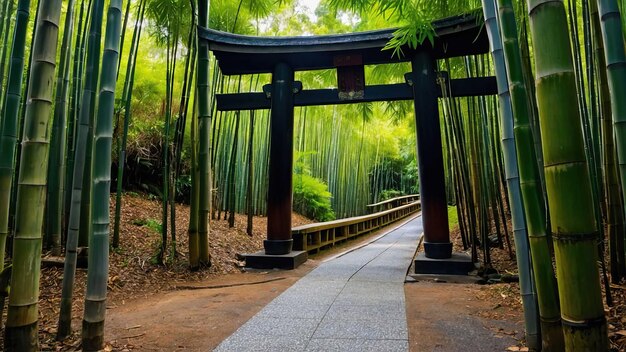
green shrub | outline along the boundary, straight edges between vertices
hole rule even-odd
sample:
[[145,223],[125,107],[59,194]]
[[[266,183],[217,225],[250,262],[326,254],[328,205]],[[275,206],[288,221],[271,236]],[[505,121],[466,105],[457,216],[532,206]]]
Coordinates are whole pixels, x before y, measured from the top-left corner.
[[448,216],[449,224],[450,228],[453,228],[459,225],[459,222],[457,208],[456,206],[448,206]]
[[404,195],[404,192],[397,190],[393,189],[390,189],[386,190],[382,190],[379,196],[379,201],[384,201],[390,199],[396,198]]
[[305,174],[294,175],[293,196],[293,208],[299,213],[307,217],[317,221],[329,221],[335,219],[335,214],[332,208],[331,203],[332,194],[328,190],[328,186],[321,180]]
[[157,233],[161,233],[162,231],[162,223],[158,220],[150,218],[146,219],[145,218],[142,218],[138,219],[133,219],[132,224],[136,226],[146,227],[153,231]]

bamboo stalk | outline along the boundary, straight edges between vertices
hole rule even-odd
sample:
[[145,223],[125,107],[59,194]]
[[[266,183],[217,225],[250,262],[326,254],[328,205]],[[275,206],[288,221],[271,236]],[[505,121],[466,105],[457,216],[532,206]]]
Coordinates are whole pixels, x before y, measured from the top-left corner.
[[13,269],[11,277],[8,312],[6,324],[4,346],[7,351],[37,351],[39,282],[42,241],[42,230],[46,193],[46,172],[48,165],[49,140],[48,121],[52,109],[53,87],[49,83],[55,78],[57,44],[61,7],[61,0],[42,0],[39,7],[33,44],[33,52],[30,70],[33,78],[28,87],[24,132],[19,176],[17,188],[16,223],[14,243]]
[[[70,208],[63,279],[57,339],[62,340],[71,333],[72,300],[76,268],[77,252],[79,241],[79,229],[83,215],[81,207],[83,180],[85,176],[85,169],[87,148],[76,147],[75,152],[75,162],[73,171],[72,202]],[[99,65],[101,29],[104,0],[95,0],[92,4],[87,57],[85,81],[82,93],[81,105],[76,142],[76,146],[85,146],[88,142],[91,117],[95,103],[95,93],[98,82],[97,74]]]
[[82,333],[82,347],[84,351],[101,351],[104,347],[104,326],[106,310],[106,301],[109,261],[109,229],[110,225],[109,212],[111,173],[111,165],[113,121],[117,75],[116,68],[118,64],[119,56],[122,9],[122,0],[111,0],[108,10],[100,79],[100,89],[98,101],[98,110],[97,123],[95,127],[94,155],[98,161],[95,165],[93,175],[93,204],[92,229],[89,240],[89,248],[87,286],[85,296],[85,304]]
[[22,91],[22,83],[24,67],[24,52],[30,7],[30,0],[19,0],[18,5],[14,30],[14,36],[11,48],[11,60],[2,113],[3,119],[0,128],[0,222],[0,270],[4,268],[6,240],[8,236],[13,176],[15,168],[15,160],[17,144],[19,107]]
[[[211,151],[210,147],[211,143],[211,112],[209,69],[210,61],[208,43],[204,40],[198,39],[198,64],[197,81],[199,112],[198,120],[199,128],[199,152],[198,156],[199,180],[199,210],[198,223],[200,264],[210,265],[210,256],[208,250],[209,221],[208,216],[211,206]],[[209,0],[200,0],[198,4],[198,25],[202,27],[208,27],[209,11]]]
[[598,230],[594,214],[592,188],[588,165],[585,157],[584,142],[576,94],[575,78],[565,9],[562,1],[543,2],[538,0],[527,0],[534,45],[538,102],[549,209],[555,250],[557,275],[560,298],[561,314],[566,350],[608,350],[608,345],[606,320],[604,315],[597,264],[598,259],[596,241]]
[[[622,188],[622,196],[626,195],[626,102],[623,98],[626,93],[626,54],[621,25],[621,16],[616,0],[597,0],[600,21],[606,62],[606,70],[611,100],[611,109],[613,117],[613,127],[619,166],[620,181]],[[623,234],[618,234],[620,239],[615,238],[613,245],[621,247],[619,256],[624,257],[623,243],[624,241]],[[625,264],[622,263],[620,267],[624,268]]]
[[605,178],[605,195],[607,202],[607,211],[606,224],[610,247],[611,281],[617,285],[626,274],[626,261],[623,242],[625,233],[623,207],[620,195],[620,190],[617,166],[615,162],[616,158],[613,129],[613,120],[611,106],[611,100],[608,83],[604,53],[604,48],[596,4],[592,2],[591,6],[593,29],[596,36],[594,42],[596,63],[599,69],[598,74],[603,141]]
[[[522,181],[520,174],[523,168],[519,159],[518,147],[523,142],[516,139],[520,138],[514,131],[514,113],[511,94],[518,92],[513,89],[509,90],[509,84],[513,85],[515,77],[507,76],[507,65],[505,59],[505,52],[509,39],[508,35],[512,25],[506,21],[511,19],[505,17],[507,10],[501,0],[500,15],[499,21],[497,15],[497,5],[495,0],[483,0],[483,7],[495,65],[498,84],[500,108],[500,119],[502,127],[502,144],[511,209],[511,220],[514,233],[518,268],[520,272],[520,287],[525,316],[525,322],[528,346],[533,349],[540,349],[543,341],[543,347],[549,349],[547,342],[554,338],[550,329],[543,324],[539,327],[537,313],[542,313],[541,305],[544,300],[539,296],[539,307],[536,307],[539,293],[539,284],[535,286],[529,248],[532,244],[529,242],[525,219],[523,198]],[[504,49],[502,40],[500,32],[504,38]]]
[[61,255],[61,240],[65,183],[64,177],[65,171],[66,132],[68,87],[69,83],[71,39],[73,34],[74,0],[69,0],[67,6],[60,57],[60,66],[57,75],[56,92],[52,130],[51,145],[48,174],[47,214],[46,221],[48,242],[47,246],[51,248],[53,255]]
[[[0,111],[2,111],[5,102],[4,101],[5,94],[3,93],[4,85],[4,74],[6,67],[7,50],[9,47],[9,35],[11,26],[11,22],[10,18],[12,14],[15,1],[13,0],[6,0],[6,4],[3,2],[2,10],[3,12],[2,17],[0,20],[0,37],[2,37],[5,44],[0,52]],[[3,123],[4,115],[0,116],[0,133],[2,132],[1,127]]]
[[124,173],[124,168],[126,160],[126,152],[128,137],[128,133],[131,116],[131,105],[135,74],[136,63],[138,55],[137,55],[145,11],[147,1],[141,0],[139,6],[139,15],[136,21],[131,44],[131,49],[129,55],[129,62],[126,73],[122,100],[124,103],[124,115],[123,130],[118,152],[118,166],[116,192],[116,204],[115,213],[114,232],[112,242],[112,248],[119,248],[122,199],[122,189]]

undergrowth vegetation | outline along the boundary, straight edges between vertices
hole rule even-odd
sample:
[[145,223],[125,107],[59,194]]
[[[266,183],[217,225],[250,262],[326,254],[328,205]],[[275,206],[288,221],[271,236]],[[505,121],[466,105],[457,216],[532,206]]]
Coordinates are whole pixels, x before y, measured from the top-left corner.
[[335,214],[332,208],[331,203],[332,194],[328,190],[328,186],[321,180],[308,175],[299,174],[294,177],[293,198],[293,207],[295,211],[311,219],[322,222],[335,219]]

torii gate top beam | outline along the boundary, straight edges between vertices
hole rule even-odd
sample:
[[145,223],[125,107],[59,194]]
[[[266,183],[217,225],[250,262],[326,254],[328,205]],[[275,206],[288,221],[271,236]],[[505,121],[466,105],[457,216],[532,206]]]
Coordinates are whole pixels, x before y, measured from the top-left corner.
[[[357,33],[336,35],[289,37],[261,37],[232,34],[199,27],[199,36],[209,42],[209,48],[217,58],[222,73],[227,75],[271,73],[279,62],[287,64],[295,71],[328,69],[338,67],[337,58],[358,55],[362,65],[383,64],[410,61],[416,50],[403,47],[403,57],[392,56],[391,51],[382,51],[383,47],[391,40],[396,29],[389,29]],[[489,48],[487,33],[483,30],[484,24],[482,18],[470,13],[434,21],[435,38],[432,53],[435,59],[488,53]],[[430,42],[423,43],[430,48]]]

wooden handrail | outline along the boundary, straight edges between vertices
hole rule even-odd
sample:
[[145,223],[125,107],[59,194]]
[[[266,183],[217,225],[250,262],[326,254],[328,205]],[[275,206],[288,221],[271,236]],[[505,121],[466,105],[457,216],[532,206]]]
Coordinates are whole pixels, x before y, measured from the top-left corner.
[[405,199],[410,198],[414,198],[412,199],[419,198],[419,194],[415,194],[413,195],[409,195],[397,197],[382,201],[377,203],[366,205],[368,207],[374,207],[382,205],[396,201]]
[[416,204],[421,204],[419,200],[418,201],[405,205],[387,210],[371,214],[360,216],[342,219],[319,223],[308,224],[295,227],[292,228],[292,234],[299,233],[304,233],[317,231],[346,226],[368,220],[371,220],[396,211],[403,209],[409,208]]
[[302,250],[310,252],[318,252],[324,248],[331,247],[338,243],[378,229],[415,213],[421,209],[421,202],[418,200],[411,203],[390,209],[371,214],[320,223],[308,224],[292,228],[292,235],[294,242],[294,250]]

